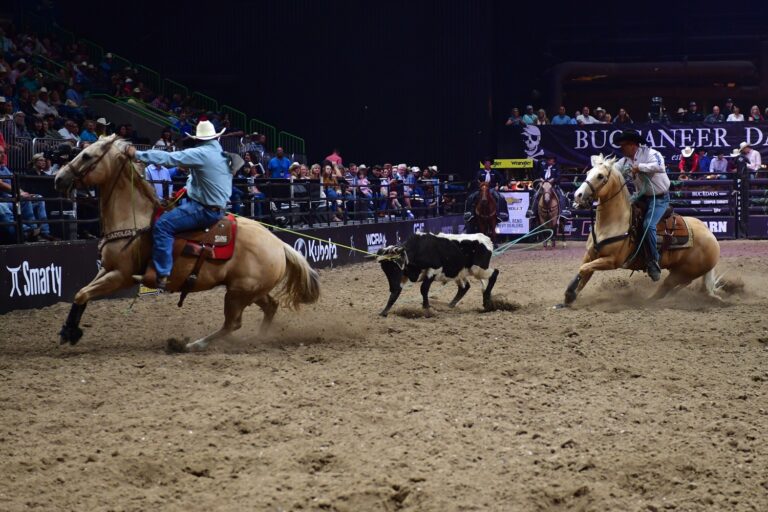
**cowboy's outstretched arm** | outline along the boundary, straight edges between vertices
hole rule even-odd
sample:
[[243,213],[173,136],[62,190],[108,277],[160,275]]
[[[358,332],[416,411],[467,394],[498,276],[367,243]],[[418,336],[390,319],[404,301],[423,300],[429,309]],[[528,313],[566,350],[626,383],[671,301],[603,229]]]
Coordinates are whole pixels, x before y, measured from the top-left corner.
[[145,163],[152,163],[168,167],[175,166],[179,166],[197,168],[202,167],[205,162],[203,152],[198,148],[192,148],[181,151],[170,152],[159,150],[136,151],[135,155],[137,159]]
[[638,171],[646,174],[652,174],[664,172],[664,164],[663,160],[659,154],[655,153],[653,156],[653,161],[648,163],[637,163]]

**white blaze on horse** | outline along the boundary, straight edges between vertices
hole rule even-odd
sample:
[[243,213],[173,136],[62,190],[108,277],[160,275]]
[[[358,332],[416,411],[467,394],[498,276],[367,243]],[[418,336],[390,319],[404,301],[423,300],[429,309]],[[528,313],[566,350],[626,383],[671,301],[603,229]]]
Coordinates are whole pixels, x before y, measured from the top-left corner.
[[[597,201],[595,223],[587,244],[587,250],[578,273],[565,291],[565,305],[571,304],[596,271],[624,268],[639,270],[646,268],[642,259],[635,258],[638,252],[635,237],[631,236],[632,210],[625,180],[613,157],[607,159],[601,155],[592,157],[592,167],[587,173],[585,180],[574,194],[575,202],[582,207],[591,207],[593,201]],[[666,236],[675,243],[678,239],[671,235],[678,230],[686,235],[684,242],[665,250],[662,242],[660,267],[669,270],[669,274],[651,298],[657,299],[687,285],[697,278],[702,277],[702,289],[707,295],[716,298],[717,280],[714,269],[719,260],[720,248],[718,241],[702,221],[692,217],[681,217],[676,215],[669,220],[663,219],[655,231],[646,235],[651,236]]]
[[[62,343],[76,344],[82,335],[79,323],[88,301],[136,285],[133,275],[144,273],[150,261],[152,245],[152,220],[159,206],[153,187],[143,180],[142,165],[132,163],[125,153],[127,142],[113,136],[92,144],[58,172],[55,181],[56,190],[70,192],[72,188],[99,187],[102,230],[104,237],[100,246],[101,268],[92,282],[77,292],[67,320],[60,333]],[[215,254],[215,247],[204,247],[204,256],[175,254],[173,270],[168,283],[168,291],[181,291],[193,269],[199,270],[188,291],[204,291],[223,284],[226,288],[224,307],[225,320],[221,329],[182,348],[190,351],[203,350],[214,340],[226,336],[240,328],[243,310],[252,303],[259,305],[264,312],[261,333],[270,325],[279,304],[293,308],[316,301],[319,296],[318,275],[300,254],[280,240],[260,224],[249,219],[241,218],[237,221],[235,250],[225,259],[208,259],[201,267],[198,260]],[[193,239],[201,234],[190,233],[186,239]],[[281,285],[274,297],[269,292]]]

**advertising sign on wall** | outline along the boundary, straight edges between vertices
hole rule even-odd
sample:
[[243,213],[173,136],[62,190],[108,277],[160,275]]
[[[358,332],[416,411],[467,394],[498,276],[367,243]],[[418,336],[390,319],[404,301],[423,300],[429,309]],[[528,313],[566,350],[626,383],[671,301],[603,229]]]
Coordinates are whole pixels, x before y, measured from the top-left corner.
[[530,199],[530,194],[527,192],[501,192],[502,197],[506,200],[509,213],[509,220],[506,222],[502,222],[497,225],[498,232],[501,234],[526,234],[530,229],[530,221],[525,215],[529,207]]

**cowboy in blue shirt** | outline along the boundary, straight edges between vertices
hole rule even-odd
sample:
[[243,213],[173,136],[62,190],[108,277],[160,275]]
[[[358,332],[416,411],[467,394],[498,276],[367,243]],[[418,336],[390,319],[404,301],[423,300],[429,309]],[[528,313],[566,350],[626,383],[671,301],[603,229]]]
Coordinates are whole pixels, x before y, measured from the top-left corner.
[[137,151],[131,146],[128,150],[128,155],[146,163],[171,167],[183,167],[191,169],[186,185],[188,201],[165,213],[158,219],[153,228],[153,249],[152,260],[157,272],[157,284],[159,290],[164,291],[167,284],[167,278],[171,273],[173,261],[172,250],[175,233],[207,228],[223,217],[226,206],[232,191],[232,176],[226,155],[217,139],[224,133],[224,129],[217,133],[210,121],[201,121],[196,128],[196,135],[186,134],[202,143],[197,146],[180,152],[168,152],[160,150]]

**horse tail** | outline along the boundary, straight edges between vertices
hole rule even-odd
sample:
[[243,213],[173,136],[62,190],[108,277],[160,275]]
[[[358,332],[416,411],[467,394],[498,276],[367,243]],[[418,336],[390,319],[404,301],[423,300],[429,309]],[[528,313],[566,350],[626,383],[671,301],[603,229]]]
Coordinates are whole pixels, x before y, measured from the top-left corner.
[[297,309],[300,304],[310,304],[316,302],[320,295],[319,277],[316,271],[310,267],[306,259],[299,253],[287,244],[283,244],[286,260],[286,272],[282,289],[278,292],[277,297],[278,301],[285,307],[293,309]]

